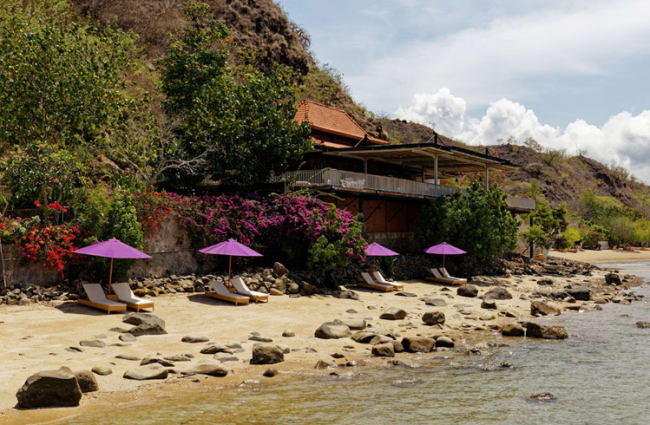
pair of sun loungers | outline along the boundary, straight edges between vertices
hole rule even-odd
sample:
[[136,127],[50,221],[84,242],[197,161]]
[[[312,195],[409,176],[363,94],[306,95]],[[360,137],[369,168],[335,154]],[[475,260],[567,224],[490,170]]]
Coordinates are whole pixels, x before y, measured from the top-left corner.
[[387,291],[403,290],[403,285],[387,281],[380,272],[376,271],[372,273],[372,277],[368,272],[362,272],[361,275],[363,281],[357,285],[372,289],[389,292]]
[[121,312],[125,312],[127,307],[137,311],[144,309],[154,309],[154,304],[152,301],[136,297],[127,283],[113,283],[112,287],[116,295],[116,300],[107,298],[100,284],[95,284],[87,283],[82,285],[86,294],[89,299],[79,299],[77,303],[105,311],[109,314],[114,311]]
[[462,285],[467,283],[467,279],[450,276],[446,268],[442,267],[438,269],[432,267],[430,270],[431,275],[426,277],[428,281],[429,280],[441,283]]
[[243,304],[247,304],[251,301],[258,302],[268,302],[268,294],[250,290],[241,277],[236,277],[231,280],[235,292],[231,292],[223,283],[215,281],[210,281],[210,291],[206,291],[205,295],[212,298],[233,303],[236,305]]

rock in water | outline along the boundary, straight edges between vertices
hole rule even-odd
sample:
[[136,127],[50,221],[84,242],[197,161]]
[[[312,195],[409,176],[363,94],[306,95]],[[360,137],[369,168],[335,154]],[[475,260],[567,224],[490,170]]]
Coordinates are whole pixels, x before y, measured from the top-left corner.
[[18,391],[16,395],[18,402],[18,408],[63,407],[78,406],[82,395],[81,389],[75,376],[67,366],[54,371],[43,371],[30,376],[22,387]]
[[457,288],[457,293],[459,296],[468,297],[476,297],[478,294],[478,288],[474,285],[469,284],[465,284]]
[[501,329],[501,333],[503,336],[518,337],[522,337],[526,334],[526,329],[518,324],[514,323],[506,323]]
[[615,285],[617,286],[622,284],[621,280],[619,275],[615,273],[610,273],[606,275],[605,276],[606,284],[609,285]]
[[339,320],[336,320],[332,322],[326,322],[321,325],[315,332],[315,337],[323,339],[336,339],[348,337],[351,335],[349,327]]
[[94,392],[99,390],[98,384],[92,372],[90,371],[79,371],[74,373],[77,380],[82,393]]
[[123,374],[124,379],[143,380],[166,379],[168,376],[168,370],[158,365],[152,365],[148,366],[145,366],[134,369],[128,370]]
[[249,364],[274,364],[279,363],[284,361],[284,354],[282,350],[278,347],[274,345],[260,344],[254,344],[252,352],[252,357]]
[[552,326],[540,325],[533,322],[526,322],[522,324],[526,329],[526,336],[533,338],[552,339],[564,339],[568,338],[568,334],[565,328],[560,326]]
[[435,340],[431,338],[423,337],[405,337],[402,341],[402,345],[406,351],[411,353],[420,352],[426,353],[430,352],[434,349],[435,345]]
[[530,311],[531,309],[531,315],[535,316],[550,315],[560,315],[560,310],[554,307],[549,304],[539,301],[532,301]]
[[495,287],[486,292],[482,297],[486,300],[490,299],[497,300],[502,300],[511,299],[513,298],[511,294],[504,288],[500,287]]
[[378,344],[373,346],[372,349],[372,353],[374,356],[383,357],[395,357],[394,346],[392,343],[385,343],[383,344]]
[[650,328],[650,322],[642,321],[637,321],[636,323],[636,327],[642,329],[646,329]]
[[425,313],[422,317],[422,320],[425,324],[430,325],[444,324],[445,322],[445,315],[443,312],[435,311],[433,312],[429,312]]
[[542,393],[534,394],[530,395],[529,398],[530,400],[543,402],[546,401],[552,401],[556,400],[555,395],[554,397],[551,393],[545,392],[547,393]]
[[123,318],[123,322],[136,326],[128,331],[134,336],[149,335],[159,335],[168,334],[165,330],[165,321],[150,313],[129,313]]
[[385,311],[380,315],[380,319],[389,320],[400,320],[404,319],[407,315],[407,313],[405,310],[397,308],[389,308],[389,309]]
[[576,300],[585,301],[589,301],[591,298],[591,292],[589,288],[583,287],[579,287],[575,288],[572,288],[567,290],[566,292],[572,297]]

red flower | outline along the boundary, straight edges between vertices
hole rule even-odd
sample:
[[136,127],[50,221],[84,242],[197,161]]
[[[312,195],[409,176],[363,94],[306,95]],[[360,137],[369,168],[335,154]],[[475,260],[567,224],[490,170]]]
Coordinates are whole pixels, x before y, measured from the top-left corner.
[[39,200],[35,200],[34,203],[35,206],[39,208],[41,207],[41,204]]

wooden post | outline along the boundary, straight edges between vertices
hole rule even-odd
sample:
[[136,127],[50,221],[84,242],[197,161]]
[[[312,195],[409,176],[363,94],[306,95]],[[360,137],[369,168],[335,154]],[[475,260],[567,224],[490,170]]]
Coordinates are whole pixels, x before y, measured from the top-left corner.
[[486,189],[489,189],[489,169],[486,165],[485,172],[485,185]]
[[438,157],[437,154],[434,158],[434,183],[437,185],[439,185],[438,166]]
[[108,293],[110,296],[111,290],[112,277],[113,265],[113,260],[114,260],[111,256],[110,267],[109,276]]
[[232,256],[229,256],[229,266],[228,283],[230,287],[231,285],[231,272]]

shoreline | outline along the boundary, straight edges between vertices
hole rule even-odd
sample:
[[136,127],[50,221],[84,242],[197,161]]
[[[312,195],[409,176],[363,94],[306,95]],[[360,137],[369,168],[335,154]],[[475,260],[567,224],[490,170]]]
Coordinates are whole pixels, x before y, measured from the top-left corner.
[[617,263],[639,262],[650,261],[650,250],[646,251],[642,251],[638,250],[634,251],[614,250],[610,249],[608,250],[587,250],[579,251],[575,253],[558,251],[554,250],[550,251],[549,256],[554,259],[563,260],[584,262],[592,264]]
[[[314,332],[322,322],[346,318],[366,319],[373,332],[409,336],[446,335],[457,341],[457,348],[445,349],[425,356],[462,355],[468,348],[479,347],[487,351],[486,342],[501,337],[496,332],[505,322],[530,319],[530,300],[535,292],[557,290],[567,284],[588,286],[597,297],[613,299],[626,289],[640,282],[628,282],[621,287],[603,286],[605,271],[596,271],[590,276],[523,276],[478,278],[479,298],[458,297],[455,288],[414,281],[405,283],[405,292],[416,294],[412,297],[351,288],[360,295],[360,301],[320,295],[296,298],[285,296],[271,297],[269,303],[237,307],[206,299],[202,294],[156,296],[156,314],[167,322],[168,335],[138,337],[132,345],[119,347],[118,333],[108,331],[112,327],[130,327],[121,323],[121,315],[96,314],[80,306],[65,303],[54,307],[42,305],[16,306],[0,309],[0,344],[9,348],[4,356],[4,367],[0,374],[0,424],[56,423],[84,412],[113,408],[121,403],[146,403],[178,392],[229,390],[248,380],[260,381],[258,385],[271,385],[280,380],[323,376],[332,373],[359,373],[388,365],[394,359],[409,364],[415,354],[399,353],[393,358],[371,356],[371,345],[357,343],[348,338],[323,340],[314,337]],[[236,354],[238,361],[221,363],[229,372],[227,377],[219,378],[198,375],[183,378],[176,374],[164,381],[129,381],[122,378],[122,373],[140,362],[115,359],[116,354],[133,355],[140,358],[154,355],[163,356],[187,353],[195,355],[192,364],[214,358],[198,353],[206,344],[189,344],[179,341],[186,335],[207,337],[213,342],[221,344],[239,343],[244,351]],[[52,370],[65,365],[74,370],[87,370],[98,365],[112,367],[113,375],[96,377],[101,391],[84,394],[80,407],[27,410],[15,410],[15,393],[28,376],[41,370]],[[252,332],[259,332],[260,336],[272,339],[271,344],[284,344],[289,350],[284,362],[272,365],[248,365],[253,342],[248,339]],[[499,311],[482,309],[480,296],[493,287],[505,287],[514,297],[509,300],[496,300]],[[82,353],[70,353],[64,349],[104,333],[105,348],[84,348]],[[427,311],[443,311],[446,317],[444,326],[425,326],[420,317]],[[402,308],[409,313],[406,319],[391,321],[379,319],[381,312],[390,307]],[[549,301],[560,309],[580,307],[582,312],[599,308],[591,301],[564,302]],[[446,300],[446,306],[437,307],[426,305],[422,300],[423,296]],[[318,360],[341,366],[331,369],[313,369]],[[266,378],[261,374],[270,367],[278,369],[280,377]],[[551,286],[541,286],[535,281],[549,278],[554,282]],[[293,330],[297,336],[286,338],[281,336],[284,330]],[[188,367],[179,361],[173,368],[180,372]],[[516,318],[506,318],[498,312],[505,311]],[[334,359],[331,354],[343,354],[343,359]],[[357,362],[357,366],[345,367],[346,362]],[[39,327],[32,326],[38,320]]]

